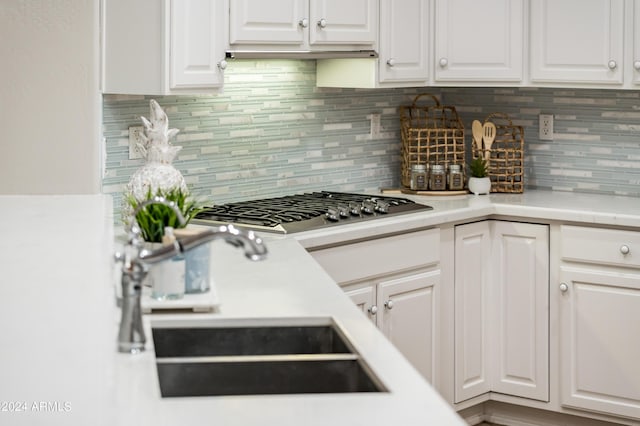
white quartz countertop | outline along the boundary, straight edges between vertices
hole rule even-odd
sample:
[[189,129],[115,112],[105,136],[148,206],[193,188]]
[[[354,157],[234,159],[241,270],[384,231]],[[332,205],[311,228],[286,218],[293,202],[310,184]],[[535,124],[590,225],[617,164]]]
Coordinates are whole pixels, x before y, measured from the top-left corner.
[[480,196],[432,197],[406,196],[420,202],[434,206],[434,210],[287,236],[265,236],[270,254],[266,262],[248,262],[238,250],[219,241],[212,244],[214,279],[221,303],[219,311],[211,314],[145,315],[146,330],[155,324],[180,321],[198,324],[266,319],[285,322],[302,318],[333,318],[344,328],[359,352],[391,392],[386,393],[168,398],[160,398],[150,332],[147,352],[137,355],[116,353],[116,339],[119,311],[114,302],[114,235],[111,199],[105,196],[0,196],[0,220],[3,281],[0,290],[0,330],[3,336],[0,357],[0,424],[14,425],[100,425],[162,424],[289,425],[464,424],[387,340],[355,307],[304,248],[332,245],[343,241],[501,214],[530,220],[563,221],[640,228],[640,199],[635,198],[539,191],[530,191],[523,194]]

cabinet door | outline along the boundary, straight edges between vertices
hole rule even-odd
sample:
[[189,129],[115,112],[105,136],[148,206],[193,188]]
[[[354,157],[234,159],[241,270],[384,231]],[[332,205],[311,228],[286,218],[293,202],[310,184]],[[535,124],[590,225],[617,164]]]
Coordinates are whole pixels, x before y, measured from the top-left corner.
[[531,80],[537,83],[554,82],[612,84],[621,85],[623,79],[624,0],[537,0],[530,3],[531,26],[530,30]]
[[198,0],[172,0],[170,8],[170,89],[213,87],[223,86],[223,67],[219,62],[224,60],[225,40],[223,30],[226,17],[225,1]]
[[633,68],[633,75],[632,79],[635,84],[640,84],[640,2],[635,1],[630,4],[633,9],[633,22],[634,24],[632,29],[633,33],[633,37],[632,41],[633,45],[632,64]]
[[379,81],[382,83],[411,81],[424,82],[428,81],[428,62],[429,46],[428,27],[429,17],[428,0],[383,0],[380,5]]
[[549,401],[549,309],[548,294],[549,272],[549,245],[548,226],[544,225],[494,221],[492,227],[493,290],[491,300],[492,305],[490,327],[493,333],[491,362],[493,366],[491,391],[545,401]]
[[357,45],[374,46],[377,38],[378,0],[310,0],[310,15],[309,30],[310,43],[312,47],[325,44],[338,45]]
[[454,317],[455,331],[455,371],[454,402],[460,402],[490,391],[490,376],[488,366],[493,361],[489,358],[490,344],[488,330],[490,294],[489,280],[491,240],[489,222],[485,221],[455,227],[455,264],[454,295],[455,311]]
[[308,0],[231,0],[229,14],[230,19],[229,26],[229,41],[231,45],[276,45],[283,49],[301,49],[307,46],[309,18]]
[[382,331],[424,377],[431,383],[437,383],[437,344],[439,333],[440,270],[436,269],[380,282],[378,286],[378,304],[380,308],[378,313]]
[[473,81],[518,82],[522,80],[523,72],[523,56],[524,12],[523,0],[435,0],[435,78],[437,82],[458,81]]
[[361,283],[343,286],[343,291],[364,314],[367,315],[372,322],[377,323],[377,317],[378,307],[376,303],[376,287],[374,283]]
[[636,418],[640,418],[640,337],[640,275],[628,273],[598,273],[562,266],[560,276],[561,286],[553,289],[554,297],[559,297],[560,317],[560,331],[561,403],[566,406]]

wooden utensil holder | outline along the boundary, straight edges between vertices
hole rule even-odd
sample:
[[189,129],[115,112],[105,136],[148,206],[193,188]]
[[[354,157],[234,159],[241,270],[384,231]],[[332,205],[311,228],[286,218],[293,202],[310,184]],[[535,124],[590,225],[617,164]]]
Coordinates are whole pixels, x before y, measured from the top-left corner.
[[[487,116],[483,123],[491,121],[496,125],[496,136],[490,150],[477,148],[475,141],[472,145],[472,151],[473,159],[481,155],[487,160],[488,172],[492,183],[490,192],[501,193],[522,193],[524,189],[524,127],[514,125],[508,114],[497,112]],[[495,120],[501,120],[499,125]]]

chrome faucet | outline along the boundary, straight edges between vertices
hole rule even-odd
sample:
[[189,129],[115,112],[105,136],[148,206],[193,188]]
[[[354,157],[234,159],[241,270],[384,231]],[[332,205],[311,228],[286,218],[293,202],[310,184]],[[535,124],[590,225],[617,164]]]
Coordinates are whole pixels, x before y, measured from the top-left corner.
[[135,353],[144,351],[146,340],[142,320],[141,303],[142,283],[148,272],[151,265],[167,260],[177,255],[217,239],[222,239],[233,246],[244,248],[245,256],[251,260],[256,261],[264,259],[267,254],[267,249],[262,240],[252,231],[241,231],[231,225],[223,225],[213,229],[207,229],[198,234],[177,239],[172,245],[167,245],[154,250],[150,250],[143,248],[144,241],[141,235],[141,231],[135,218],[140,210],[150,204],[162,204],[172,208],[176,214],[181,225],[185,224],[185,219],[175,204],[161,197],[157,196],[140,204],[133,213],[133,218],[127,230],[129,238],[123,253],[116,253],[115,260],[123,263],[121,280],[122,290],[122,312],[118,338],[118,352]]

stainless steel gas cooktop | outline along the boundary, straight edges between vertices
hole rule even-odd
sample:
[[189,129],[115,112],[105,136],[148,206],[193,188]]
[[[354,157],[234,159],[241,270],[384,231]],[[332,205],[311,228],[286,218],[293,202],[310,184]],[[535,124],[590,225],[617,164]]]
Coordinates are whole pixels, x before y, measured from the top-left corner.
[[193,224],[208,225],[218,225],[231,223],[238,227],[287,234],[343,224],[420,211],[432,210],[431,206],[419,204],[405,198],[322,191],[287,196],[239,202],[207,207],[192,220]]

